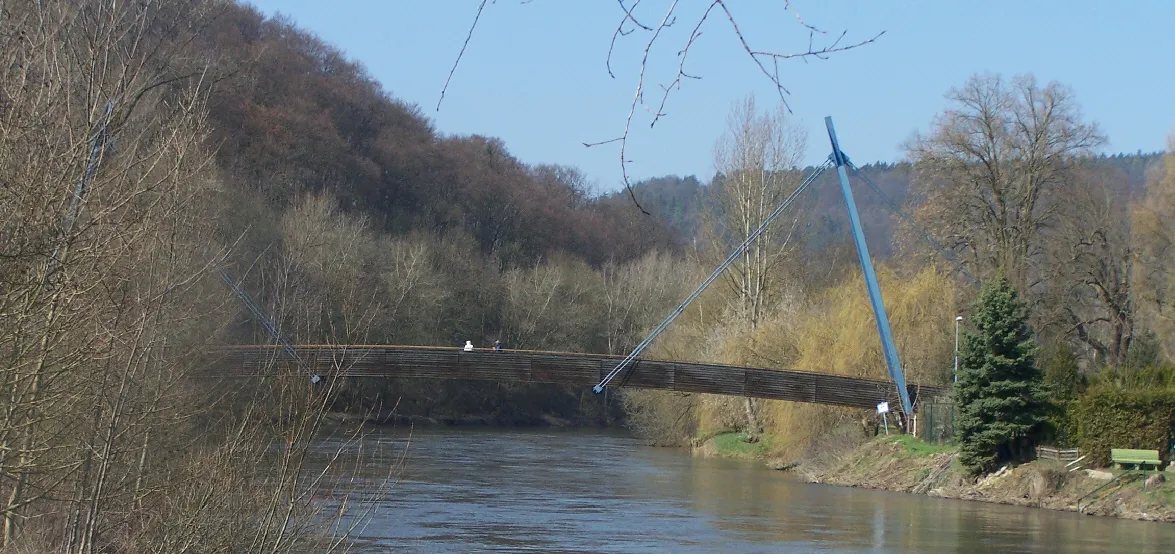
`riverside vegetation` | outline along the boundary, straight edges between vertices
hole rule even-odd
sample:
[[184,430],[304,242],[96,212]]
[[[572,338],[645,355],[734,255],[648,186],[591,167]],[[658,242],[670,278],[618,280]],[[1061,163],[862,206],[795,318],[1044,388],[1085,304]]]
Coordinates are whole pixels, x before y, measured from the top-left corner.
[[[267,19],[248,6],[225,0],[165,0],[137,3],[55,0],[0,3],[0,350],[5,353],[0,400],[0,549],[7,551],[324,551],[346,544],[341,512],[365,509],[328,483],[356,468],[346,446],[358,437],[323,425],[328,413],[501,423],[628,424],[656,444],[683,445],[728,432],[748,434],[763,454],[801,459],[860,444],[878,423],[857,410],[671,393],[625,391],[618,403],[575,388],[529,384],[336,379],[311,388],[303,376],[209,379],[208,344],[271,342],[218,278],[227,268],[295,341],[304,343],[487,344],[498,338],[509,347],[621,353],[632,347],[800,179],[804,134],[779,111],[764,110],[750,98],[732,107],[729,131],[717,141],[713,179],[659,177],[634,187],[654,217],[643,216],[623,194],[600,194],[576,168],[521,163],[496,138],[439,134],[417,108],[400,101],[337,50],[282,19]],[[1169,422],[1132,423],[1170,402],[1171,310],[1175,162],[1170,155],[1093,156],[1103,139],[1064,86],[983,74],[950,92],[951,107],[908,145],[908,162],[867,166],[864,170],[979,279],[1003,274],[1026,303],[1048,389],[1059,411],[1043,429],[1061,443],[1110,445],[1095,423],[1109,417],[1144,447],[1169,436]],[[837,192],[826,185],[769,233],[654,346],[658,356],[879,377],[886,375]],[[859,201],[879,257],[882,285],[909,378],[934,383],[949,382],[952,317],[976,293],[909,227],[886,214],[882,200],[863,193]],[[343,445],[326,454],[313,446],[329,432]]]
[[[964,483],[991,485],[987,475],[1029,460],[1034,443],[1082,447],[1093,465],[1107,465],[1110,447],[1156,449],[1168,463],[1175,429],[1171,328],[1171,212],[1175,189],[1175,154],[1154,158],[1138,182],[1089,151],[1105,140],[1095,125],[1084,121],[1072,92],[1059,84],[1040,86],[1028,75],[1009,80],[981,74],[946,95],[951,106],[906,145],[912,184],[905,201],[917,225],[904,221],[893,225],[893,248],[881,271],[881,284],[908,378],[916,382],[951,384],[952,319],[960,312],[966,320],[959,378],[952,395],[959,406],[959,453],[905,465],[916,473],[958,479],[960,486],[932,488],[963,497],[985,497]],[[831,287],[811,287],[808,245],[794,245],[794,222],[762,250],[749,253],[728,277],[728,289],[704,299],[659,346],[661,356],[773,367],[794,367],[884,379],[885,370],[865,291],[850,254],[824,243],[825,259],[843,256],[840,272],[822,276]],[[640,392],[627,395],[631,424],[657,444],[693,445],[703,453],[768,458],[775,467],[796,467],[815,480],[928,492],[923,480],[868,480],[899,469],[874,440],[880,423],[874,414],[830,407],[659,392]],[[722,201],[703,206],[700,235],[737,242],[738,220]],[[1101,511],[1171,521],[1170,491],[1161,485],[1125,508]],[[728,184],[731,175],[757,175],[756,186],[769,186],[777,170],[762,162],[721,171],[709,193],[754,199]],[[747,139],[790,131],[763,118],[757,126],[744,124],[737,109],[729,133],[752,154],[745,159],[764,160]],[[1068,506],[1085,483],[1070,479],[1071,488],[1052,496],[1062,482],[1052,478],[1049,491],[1024,492],[1041,505]],[[977,281],[991,285],[982,292],[951,270],[938,269],[943,253]],[[947,250],[938,253],[922,243],[918,225]],[[763,264],[784,269],[764,272],[774,279],[759,280]],[[967,299],[979,297],[973,309],[963,307]]]

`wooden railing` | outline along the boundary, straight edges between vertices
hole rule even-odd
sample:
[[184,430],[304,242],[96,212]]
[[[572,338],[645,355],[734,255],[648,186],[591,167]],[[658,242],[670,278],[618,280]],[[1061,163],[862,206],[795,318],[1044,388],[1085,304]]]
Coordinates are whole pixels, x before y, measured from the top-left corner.
[[[619,362],[620,356],[556,352],[507,350],[503,351],[477,350],[468,352],[455,348],[373,345],[344,345],[332,346],[305,345],[294,347],[301,359],[315,372],[325,376],[479,380],[505,382],[539,382],[589,386],[595,384]],[[899,403],[895,385],[888,381],[801,371],[644,359],[638,359],[612,382],[612,386],[656,389],[785,400],[872,409],[880,402]],[[288,359],[278,346],[232,346],[216,348],[211,352],[220,358],[218,365],[224,375],[245,375],[272,372]],[[948,392],[943,387],[909,384],[907,388],[912,399],[942,396]]]

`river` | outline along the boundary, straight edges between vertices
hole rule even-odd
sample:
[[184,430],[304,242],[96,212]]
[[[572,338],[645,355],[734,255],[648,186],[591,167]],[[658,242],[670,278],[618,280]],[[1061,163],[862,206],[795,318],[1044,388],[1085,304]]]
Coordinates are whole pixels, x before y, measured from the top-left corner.
[[802,483],[787,473],[769,470],[754,462],[693,457],[680,450],[650,447],[623,433],[603,431],[419,428],[380,430],[365,439],[360,450],[365,467],[351,475],[364,518],[357,532],[359,552],[411,551],[415,552],[525,551],[546,552],[928,552],[1046,552],[1089,553],[1114,552],[1175,553],[1175,525],[1121,520],[1061,512]]

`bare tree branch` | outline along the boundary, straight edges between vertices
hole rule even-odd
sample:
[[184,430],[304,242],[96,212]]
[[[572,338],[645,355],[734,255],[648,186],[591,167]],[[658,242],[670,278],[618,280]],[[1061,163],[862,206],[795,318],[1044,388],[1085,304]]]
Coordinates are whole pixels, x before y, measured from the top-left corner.
[[[700,76],[689,74],[685,68],[686,59],[701,33],[702,26],[716,7],[723,11],[744,50],[774,85],[784,107],[791,114],[791,109],[786,98],[791,92],[784,86],[779,71],[779,61],[812,57],[825,60],[828,54],[845,51],[872,43],[883,35],[883,31],[868,39],[849,45],[840,44],[848,32],[843,32],[830,44],[816,49],[813,36],[824,32],[805,22],[802,17],[791,9],[790,2],[785,3],[785,9],[793,12],[800,25],[809,30],[809,48],[804,52],[776,52],[752,48],[726,4],[725,0],[712,0],[698,19],[687,38],[684,46],[678,51],[679,63],[674,80],[668,86],[662,86],[663,92],[662,98],[656,110],[651,110],[652,115],[651,128],[665,115],[664,109],[671,91],[681,88],[682,79],[700,79]],[[595,143],[585,143],[586,147],[616,142],[620,142],[620,159],[623,183],[635,205],[645,214],[649,214],[637,201],[627,170],[626,150],[633,117],[638,103],[643,103],[645,79],[649,54],[660,37],[663,30],[675,23],[676,0],[670,6],[660,25],[653,29],[639,24],[632,14],[640,0],[627,9],[619,2],[625,13],[617,27],[610,46],[607,61],[609,75],[613,75],[610,62],[615,42],[618,36],[625,36],[633,31],[623,32],[624,23],[631,21],[642,29],[653,33],[645,43],[632,103],[622,133],[619,137]],[[772,69],[768,70],[764,60],[771,60]]]
[[458,54],[450,71],[441,92],[436,109],[438,111],[447,91],[450,82],[460,61],[463,57],[465,51],[471,39],[473,33],[477,26],[481,15],[488,1],[489,0],[480,0],[474,20],[470,27],[461,49]]
[[[620,144],[619,155],[623,182],[633,202],[644,215],[652,215],[644,209],[636,198],[627,173],[626,159],[627,141],[636,107],[643,101],[644,81],[648,65],[647,63],[650,51],[663,30],[672,25],[675,20],[673,15],[679,0],[674,0],[670,5],[659,25],[652,31],[653,35],[646,44],[643,52],[637,84],[626,120],[622,135],[618,138],[605,142],[611,142],[618,140]],[[630,17],[627,11],[625,18]]]
[[676,78],[667,86],[663,87],[664,94],[655,114],[654,118],[649,127],[653,127],[664,114],[664,108],[670,93],[675,88],[680,89],[681,78],[701,79],[701,77],[687,74],[684,69],[684,66],[690,50],[695,41],[701,34],[700,30],[702,25],[707,19],[710,13],[717,3],[712,3],[699,19],[690,35],[688,40],[684,48],[678,52],[679,64]]
[[[831,44],[820,48],[814,48],[814,33],[824,33],[807,24],[797,15],[801,25],[810,30],[809,47],[806,51],[787,53],[775,52],[753,49],[745,38],[736,20],[727,7],[724,0],[714,0],[714,4],[719,5],[727,17],[744,50],[752,59],[763,73],[774,84],[782,102],[785,108],[791,113],[791,109],[785,97],[791,93],[782,83],[780,76],[778,63],[783,60],[813,57],[820,59],[827,59],[826,55],[852,49],[872,43],[885,34],[885,30],[880,32],[868,39],[848,45],[840,45],[841,41],[847,36],[847,30],[843,31]],[[771,59],[773,69],[769,71],[763,62],[763,58]]]
[[[655,110],[643,104],[650,53],[663,35],[663,31],[676,23],[678,0],[671,1],[664,15],[656,26],[648,25],[639,20],[635,12],[643,0],[633,0],[630,5],[623,0],[617,0],[621,15],[611,38],[605,59],[605,67],[609,77],[616,78],[612,62],[618,40],[639,31],[651,34],[644,43],[634,92],[621,134],[616,137],[600,141],[583,143],[586,148],[619,142],[619,156],[622,181],[633,202],[644,215],[649,215],[636,198],[627,169],[627,144],[638,105],[644,106],[651,115],[650,128],[654,127],[666,114],[664,110],[672,91],[681,89],[683,79],[702,79],[687,71],[685,65],[689,55],[702,33],[702,27],[716,8],[722,9],[743,50],[774,86],[785,109],[791,114],[791,108],[787,100],[790,91],[784,86],[779,67],[781,61],[812,58],[827,59],[828,55],[849,50],[873,43],[886,32],[882,31],[867,39],[850,44],[842,44],[848,33],[844,30],[829,44],[818,46],[814,37],[828,33],[805,21],[792,6],[790,0],[784,2],[784,10],[793,13],[797,23],[810,33],[807,50],[792,52],[774,51],[752,47],[725,0],[712,0],[695,22],[683,45],[676,53],[679,59],[676,74],[668,85],[661,85],[663,94]],[[437,106],[438,111],[453,75],[488,0],[481,0],[475,18],[460,52],[446,81]]]
[[640,3],[641,0],[635,0],[633,4],[630,8],[625,8],[623,0],[618,0],[621,9],[625,11],[626,17],[621,19],[612,37],[606,58],[606,67],[610,77],[615,78],[614,74],[611,67],[611,60],[617,38],[631,34],[633,30],[624,31],[624,27],[625,23],[630,21],[639,28],[646,31],[654,30],[636,20],[632,13]]

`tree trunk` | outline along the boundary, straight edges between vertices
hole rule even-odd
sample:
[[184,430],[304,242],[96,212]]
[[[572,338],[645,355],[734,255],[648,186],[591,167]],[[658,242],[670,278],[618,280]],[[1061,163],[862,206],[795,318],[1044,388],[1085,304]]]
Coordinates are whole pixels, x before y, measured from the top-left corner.
[[748,437],[752,437],[762,433],[762,428],[757,416],[757,403],[754,398],[744,397],[744,405],[747,422],[747,426],[746,433]]

